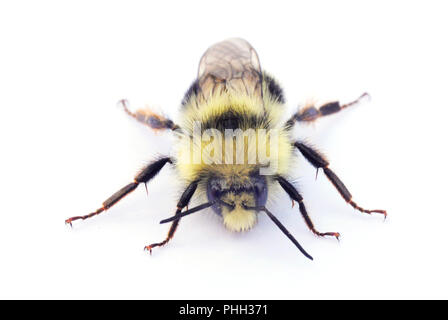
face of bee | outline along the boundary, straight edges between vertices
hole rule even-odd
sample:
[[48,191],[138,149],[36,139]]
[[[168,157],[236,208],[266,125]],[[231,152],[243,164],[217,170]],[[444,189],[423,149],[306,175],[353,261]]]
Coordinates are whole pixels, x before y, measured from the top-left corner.
[[207,196],[209,201],[219,201],[212,207],[215,212],[223,217],[224,225],[229,229],[233,231],[243,231],[251,229],[257,222],[256,210],[246,210],[246,207],[250,207],[265,206],[267,199],[267,188],[266,177],[257,175],[245,178],[237,177],[232,179],[216,178],[209,179],[207,186]]

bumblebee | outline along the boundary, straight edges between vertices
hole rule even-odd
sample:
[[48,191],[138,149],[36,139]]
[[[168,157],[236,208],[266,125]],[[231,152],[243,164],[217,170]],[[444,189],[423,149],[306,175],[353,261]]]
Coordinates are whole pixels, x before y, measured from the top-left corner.
[[[132,113],[126,101],[121,101],[124,110],[138,121],[155,130],[170,130],[178,137],[174,155],[161,157],[145,166],[135,177],[133,181],[108,198],[99,209],[87,215],[68,218],[65,223],[72,225],[73,221],[90,218],[107,210],[142,184],[146,185],[168,164],[174,166],[177,174],[184,185],[184,190],[178,202],[175,215],[160,222],[172,222],[166,240],[145,246],[145,250],[152,252],[153,248],[165,245],[172,239],[181,219],[190,214],[209,208],[221,217],[225,227],[232,231],[240,232],[249,230],[256,225],[258,213],[265,213],[308,259],[313,259],[266,206],[271,195],[282,190],[288,194],[293,203],[297,203],[300,212],[310,230],[317,236],[331,236],[339,239],[339,232],[318,232],[307,212],[304,200],[299,191],[288,179],[296,153],[300,154],[317,170],[321,169],[326,176],[347,203],[357,210],[368,214],[377,213],[387,216],[386,210],[367,210],[356,204],[346,186],[330,168],[328,159],[312,146],[302,141],[295,141],[292,136],[292,129],[296,122],[309,123],[322,117],[330,115],[355,104],[367,96],[366,92],[353,102],[341,104],[337,101],[327,103],[320,106],[308,105],[300,109],[286,121],[282,120],[285,112],[285,99],[282,89],[274,78],[262,70],[257,53],[246,40],[235,38],[218,43],[210,47],[201,58],[197,77],[186,93],[181,103],[181,120],[177,123],[146,108]],[[203,204],[189,209],[188,205],[193,196],[203,199]]]

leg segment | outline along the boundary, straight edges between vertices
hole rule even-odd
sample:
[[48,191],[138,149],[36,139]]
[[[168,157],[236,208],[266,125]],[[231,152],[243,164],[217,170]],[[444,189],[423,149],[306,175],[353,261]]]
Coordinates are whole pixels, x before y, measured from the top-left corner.
[[115,204],[128,194],[135,190],[140,183],[144,183],[145,184],[150,181],[153,177],[157,175],[166,163],[172,163],[172,160],[169,158],[162,158],[148,165],[144,168],[135,176],[134,181],[125,186],[115,193],[105,201],[103,202],[102,207],[91,213],[87,215],[71,217],[65,221],[68,224],[72,225],[72,222],[80,219],[84,220],[99,214],[113,206]]
[[386,219],[387,213],[385,210],[367,210],[359,206],[352,200],[352,196],[346,187],[343,183],[333,171],[328,167],[329,163],[327,159],[316,150],[309,146],[303,143],[299,142],[295,142],[294,145],[302,154],[307,160],[307,161],[317,169],[322,168],[325,174],[330,181],[335,187],[341,195],[351,206],[360,211],[369,214],[374,213],[378,213],[383,214]]
[[128,100],[120,100],[119,104],[122,106],[126,113],[135,119],[139,122],[150,127],[155,130],[162,130],[166,129],[175,130],[179,128],[173,121],[161,115],[156,114],[149,109],[138,109],[135,113],[129,110],[128,105]]
[[330,102],[325,104],[318,108],[313,105],[306,107],[295,114],[288,120],[287,124],[291,126],[293,125],[295,121],[300,122],[312,122],[316,120],[321,117],[333,114],[338,112],[341,110],[358,103],[364,98],[370,97],[367,93],[363,93],[358,99],[349,103],[342,105],[340,105],[339,101]]
[[[161,242],[157,243],[155,243],[145,246],[144,250],[150,252],[151,255],[152,253],[152,249],[156,247],[163,246],[169,242],[173,237],[176,231],[180,220],[175,220],[171,225],[167,236],[166,239]],[[176,215],[181,212],[178,210],[176,210]]]
[[312,232],[318,236],[335,236],[339,241],[340,234],[337,232],[328,232],[322,233],[316,230],[313,223],[308,215],[306,208],[303,202],[303,198],[292,184],[282,177],[278,175],[277,180],[280,185],[285,191],[289,195],[293,202],[296,201],[299,205],[299,209],[308,227]]
[[[177,202],[177,207],[175,215],[179,215],[181,213],[182,209],[186,207],[194,194],[196,190],[198,184],[197,180],[189,185],[183,193],[178,203]],[[158,243],[154,243],[147,246],[145,246],[144,250],[148,250],[151,254],[153,248],[162,246],[169,242],[173,237],[178,226],[180,219],[173,221],[170,228],[167,236],[166,239],[161,242]]]

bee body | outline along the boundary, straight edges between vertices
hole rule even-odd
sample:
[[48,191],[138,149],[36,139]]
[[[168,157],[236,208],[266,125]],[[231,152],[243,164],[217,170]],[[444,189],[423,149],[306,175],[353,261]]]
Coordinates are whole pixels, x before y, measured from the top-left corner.
[[[255,225],[257,213],[253,210],[244,209],[243,205],[252,206],[265,205],[273,177],[278,174],[286,174],[290,166],[293,151],[288,128],[284,128],[280,121],[284,108],[283,93],[273,78],[262,72],[255,50],[243,39],[231,39],[212,46],[203,56],[201,60],[197,79],[187,92],[183,101],[182,115],[184,119],[180,127],[185,131],[177,158],[182,160],[177,165],[179,174],[187,184],[197,180],[202,181],[199,187],[199,193],[206,194],[209,201],[219,196],[221,200],[233,206],[226,207],[218,203],[213,206],[214,211],[223,216],[224,226],[233,231],[247,231]],[[192,154],[190,147],[194,142],[194,123],[200,124],[202,133],[209,129],[217,130],[223,139],[222,145],[234,145],[235,135],[226,135],[225,130],[253,130],[257,133],[260,129],[268,131],[274,129],[279,131],[278,145],[281,150],[275,160],[271,157],[270,161],[278,163],[278,170],[270,176],[259,176],[260,163],[236,163],[236,158],[228,159],[235,154],[243,154],[247,159],[249,154],[269,154],[269,143],[258,136],[258,143],[248,143],[244,146],[236,147],[232,150],[224,149],[221,155],[221,164],[204,159],[198,164],[190,159],[184,160]],[[203,157],[208,157],[207,153],[201,152]],[[206,147],[201,143],[201,151]]]
[[[76,220],[89,218],[108,209],[142,183],[146,185],[168,163],[175,166],[180,179],[185,183],[184,191],[178,202],[175,215],[161,222],[172,222],[167,238],[161,242],[144,247],[150,251],[155,247],[165,245],[173,236],[182,217],[211,207],[215,213],[222,216],[225,227],[233,231],[246,231],[255,226],[258,212],[265,212],[269,217],[306,257],[312,259],[281,223],[265,206],[274,191],[282,188],[297,205],[310,231],[319,236],[340,236],[335,232],[320,233],[316,230],[306,210],[303,199],[299,192],[288,180],[295,156],[294,151],[298,150],[316,169],[320,168],[345,200],[357,210],[368,213],[376,212],[386,215],[385,210],[366,210],[357,205],[346,187],[329,166],[328,160],[314,148],[302,142],[292,140],[291,129],[296,122],[310,122],[348,107],[359,101],[341,105],[337,102],[331,102],[317,108],[313,105],[307,106],[293,115],[288,121],[284,122],[285,102],[283,91],[276,81],[261,69],[257,53],[247,41],[235,38],[218,43],[209,48],[201,58],[197,77],[186,93],[182,101],[180,122],[176,124],[172,121],[149,110],[139,110],[135,113],[131,112],[123,100],[123,106],[126,112],[140,122],[156,130],[168,129],[174,131],[178,138],[174,156],[161,158],[149,164],[136,175],[133,182],[118,191],[103,203],[102,207],[89,215],[75,217],[65,220],[70,224]],[[190,209],[185,209],[194,195],[203,197],[207,202]]]

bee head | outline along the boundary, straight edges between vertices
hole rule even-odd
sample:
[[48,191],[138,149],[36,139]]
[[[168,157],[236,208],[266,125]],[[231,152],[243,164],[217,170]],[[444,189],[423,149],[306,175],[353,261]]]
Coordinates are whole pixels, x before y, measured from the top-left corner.
[[215,212],[223,217],[224,226],[233,231],[243,231],[251,229],[255,224],[257,220],[256,211],[252,210],[246,210],[246,207],[265,206],[267,199],[267,185],[265,176],[255,175],[249,177],[245,177],[220,178],[214,177],[210,179],[207,184],[207,196],[209,201],[217,201],[212,207]]

